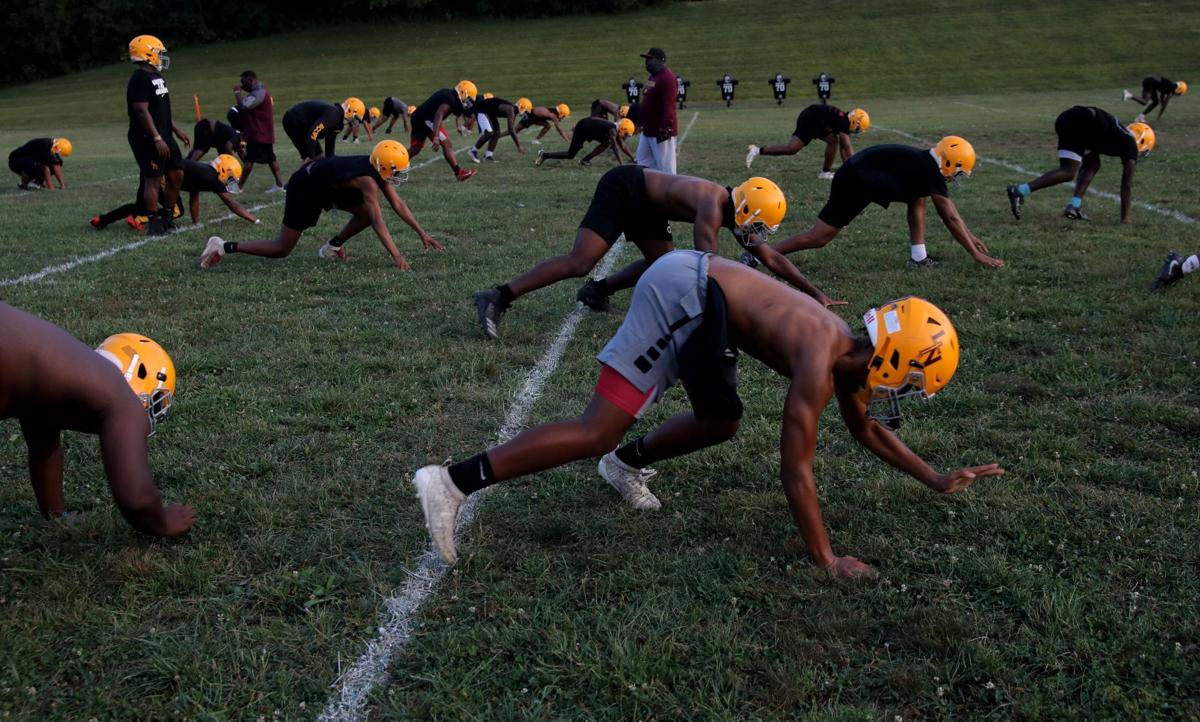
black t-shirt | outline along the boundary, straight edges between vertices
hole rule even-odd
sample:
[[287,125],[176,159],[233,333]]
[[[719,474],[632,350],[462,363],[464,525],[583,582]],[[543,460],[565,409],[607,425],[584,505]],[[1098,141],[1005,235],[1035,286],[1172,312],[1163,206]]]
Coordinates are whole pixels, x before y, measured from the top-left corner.
[[431,96],[419,106],[413,115],[414,123],[424,123],[433,120],[439,107],[443,105],[449,105],[451,114],[463,116],[464,110],[456,92],[451,89],[440,89]]
[[1173,94],[1176,88],[1176,82],[1161,76],[1149,76],[1143,79],[1143,88],[1147,88],[1155,90],[1160,93]]
[[1137,160],[1138,152],[1135,138],[1120,122],[1115,116],[1099,108],[1091,107],[1090,110],[1094,111],[1094,118],[1091,128],[1092,132],[1087,144],[1088,149],[1105,155]]
[[933,195],[948,196],[946,181],[938,168],[938,164],[929,150],[902,145],[886,144],[869,147],[855,153],[845,164],[853,168],[872,201],[886,208],[890,202],[904,202]]
[[27,142],[10,153],[10,159],[16,159],[31,160],[39,165],[60,165],[62,161],[56,160],[52,152],[53,138],[37,138]]
[[824,138],[831,133],[849,133],[850,125],[847,114],[843,111],[831,105],[814,104],[805,108],[798,116],[795,130],[793,135],[800,138],[806,145],[815,139]]
[[324,124],[324,129],[319,137],[326,137],[333,133],[342,130],[344,126],[344,111],[339,105],[319,100],[311,100],[299,103],[290,108],[287,113],[298,121],[298,125],[311,129],[319,123]]
[[576,123],[573,132],[573,138],[578,138],[582,141],[607,142],[616,125],[605,118],[589,117],[580,120]]
[[241,133],[228,124],[216,120],[213,142],[214,147],[221,149],[228,143],[236,150],[241,141]]
[[218,172],[210,164],[192,161],[183,160],[183,180],[181,186],[182,191],[191,193],[204,192],[222,193],[227,192],[226,186],[220,182]]
[[369,156],[343,156],[339,157],[329,157],[319,160],[312,164],[309,174],[313,187],[318,188],[328,188],[335,185],[358,177],[369,176],[381,187],[384,183],[382,178],[372,165]]
[[629,108],[626,117],[633,122],[636,127],[641,127],[640,114],[640,102],[636,101],[629,104]]
[[473,107],[473,112],[487,116],[491,118],[497,118],[504,114],[500,106],[507,105],[513,106],[515,113],[515,104],[505,99],[497,97],[492,98],[484,99],[477,101]]
[[162,76],[157,71],[147,72],[139,67],[133,72],[127,87],[127,110],[130,121],[129,135],[148,141],[154,136],[146,134],[139,119],[135,113],[134,104],[140,102],[147,102],[149,112],[158,135],[166,140],[172,137],[172,116],[168,89]]

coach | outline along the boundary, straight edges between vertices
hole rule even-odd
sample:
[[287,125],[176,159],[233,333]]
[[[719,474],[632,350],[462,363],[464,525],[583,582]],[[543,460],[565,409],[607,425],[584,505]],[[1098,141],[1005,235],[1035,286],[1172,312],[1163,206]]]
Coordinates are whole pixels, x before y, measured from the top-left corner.
[[646,84],[641,105],[642,134],[636,153],[637,165],[672,174],[676,173],[676,137],[678,133],[678,125],[674,100],[677,86],[677,77],[667,66],[665,52],[660,48],[650,48],[648,52],[640,56],[644,59],[649,78]]

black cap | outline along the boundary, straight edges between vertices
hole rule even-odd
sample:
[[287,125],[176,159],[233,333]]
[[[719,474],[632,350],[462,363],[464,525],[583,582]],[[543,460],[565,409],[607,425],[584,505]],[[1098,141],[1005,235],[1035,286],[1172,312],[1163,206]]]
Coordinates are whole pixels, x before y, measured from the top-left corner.
[[666,62],[666,57],[665,53],[661,48],[653,47],[640,56],[643,58],[655,58]]

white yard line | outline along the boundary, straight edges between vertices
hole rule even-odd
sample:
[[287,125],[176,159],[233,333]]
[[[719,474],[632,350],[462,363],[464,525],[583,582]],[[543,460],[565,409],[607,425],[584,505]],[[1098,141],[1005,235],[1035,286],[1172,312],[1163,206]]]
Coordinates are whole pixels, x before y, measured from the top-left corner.
[[[344,722],[362,720],[371,689],[386,681],[390,662],[395,652],[407,644],[418,623],[417,616],[423,604],[449,569],[431,544],[417,560],[415,569],[408,572],[409,580],[385,600],[377,636],[368,643],[366,650],[352,666],[342,671],[332,686],[335,690],[318,720]],[[505,443],[525,427],[529,412],[557,367],[587,310],[581,303],[567,315],[540,361],[530,370],[507,412],[497,435],[497,443]],[[612,247],[595,270],[596,278],[608,275],[624,247],[623,236]],[[472,522],[484,492],[469,497],[465,503],[456,529],[461,530]],[[685,140],[699,114],[697,110],[680,137],[677,146]]]
[[[1173,219],[1184,223],[1193,224],[1200,222],[1200,220],[1177,210],[1141,201],[1134,200],[1132,205]],[[1018,164],[982,156],[978,156],[978,161],[1005,168],[1032,178],[1041,175]],[[875,128],[901,136],[922,143],[930,143],[930,141],[900,130],[876,125]],[[1105,191],[1089,188],[1088,193],[1120,203],[1120,195]]]
[[[0,280],[0,288],[5,287],[37,283],[50,276],[67,272],[86,264],[106,259],[121,252],[136,249],[158,240],[162,240],[170,236],[160,236],[158,237],[145,237],[137,241],[113,247],[91,255],[76,257],[60,264],[45,267],[39,271],[21,276]],[[176,228],[169,235],[175,235],[188,232],[224,222],[239,217],[231,213],[208,221]],[[248,211],[252,212],[266,208],[280,205],[285,201],[280,200],[249,207]]]

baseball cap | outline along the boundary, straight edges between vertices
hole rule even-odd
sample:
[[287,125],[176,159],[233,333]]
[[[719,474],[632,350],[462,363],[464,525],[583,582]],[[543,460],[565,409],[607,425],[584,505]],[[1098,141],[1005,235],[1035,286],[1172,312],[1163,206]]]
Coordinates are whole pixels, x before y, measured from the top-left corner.
[[641,54],[641,58],[654,58],[665,61],[666,57],[665,52],[660,48],[652,47],[645,53]]

